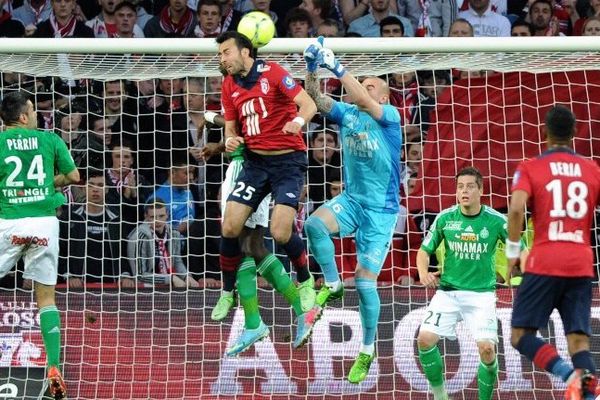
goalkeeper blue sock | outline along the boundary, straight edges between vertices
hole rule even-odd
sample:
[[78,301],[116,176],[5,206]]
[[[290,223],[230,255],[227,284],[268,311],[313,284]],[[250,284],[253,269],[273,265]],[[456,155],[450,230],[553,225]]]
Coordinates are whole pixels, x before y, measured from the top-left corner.
[[380,299],[377,290],[377,283],[375,280],[360,278],[356,278],[355,281],[356,287],[359,297],[359,312],[363,329],[363,346],[370,346],[374,345],[380,312]]
[[324,222],[319,217],[311,216],[306,221],[304,227],[308,240],[310,250],[323,272],[326,283],[332,284],[339,281],[338,269],[335,260],[335,250],[334,245],[330,237],[329,232]]

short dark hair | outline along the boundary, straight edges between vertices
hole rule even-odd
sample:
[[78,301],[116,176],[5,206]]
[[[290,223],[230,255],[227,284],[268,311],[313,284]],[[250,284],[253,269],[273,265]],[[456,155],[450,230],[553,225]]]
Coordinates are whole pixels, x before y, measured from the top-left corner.
[[379,24],[380,26],[380,35],[382,35],[383,29],[384,26],[391,25],[396,25],[400,26],[402,33],[403,36],[404,34],[404,27],[401,21],[397,17],[393,16],[390,15],[382,19]]
[[135,13],[137,13],[137,6],[135,5],[131,2],[127,0],[124,0],[116,5],[114,10],[114,14],[116,14],[120,9],[124,8],[128,8],[134,12]]
[[251,56],[253,52],[253,46],[249,38],[242,34],[236,31],[226,31],[218,36],[216,39],[216,44],[221,44],[230,39],[234,39],[235,45],[240,51],[245,48],[249,50]]
[[104,172],[102,169],[91,167],[90,166],[87,170],[87,181],[88,181],[92,178],[96,177],[100,177],[104,178],[105,177]]
[[535,34],[535,30],[532,24],[528,23],[528,22],[521,18],[519,18],[512,24],[511,28],[511,32],[512,34],[512,30],[516,27],[523,26],[527,28],[532,36]]
[[330,0],[312,0],[312,1],[314,8],[319,8],[321,11],[319,16],[323,19],[327,19],[330,14],[332,5],[332,1]]
[[146,213],[151,209],[159,209],[166,208],[166,203],[163,199],[159,197],[154,197],[156,198],[151,199],[145,204],[144,209],[144,213]]
[[550,0],[535,0],[531,5],[529,8],[529,12],[531,12],[531,11],[536,4],[540,3],[548,5],[549,9],[550,8],[552,16],[554,13],[554,9]]
[[483,177],[479,170],[472,166],[467,167],[463,168],[457,173],[456,177],[457,181],[459,177],[464,176],[472,176],[476,178],[476,182],[480,190],[483,186]]
[[550,108],[545,117],[545,123],[547,130],[547,134],[555,140],[559,142],[567,142],[571,140],[575,133],[576,118],[573,112],[567,107],[560,105],[555,105]]
[[202,6],[217,6],[219,9],[219,13],[222,14],[222,10],[221,3],[219,0],[200,0],[198,3],[196,12],[199,13]]
[[302,21],[307,22],[310,27],[312,27],[312,20],[309,13],[305,10],[298,7],[290,9],[285,18],[285,25],[286,29],[288,28],[290,23]]
[[30,96],[24,92],[20,91],[14,91],[16,92],[11,92],[5,95],[0,106],[0,117],[4,122],[5,125],[10,125],[15,123],[19,121],[19,117],[23,114],[27,112],[27,103],[30,99]]

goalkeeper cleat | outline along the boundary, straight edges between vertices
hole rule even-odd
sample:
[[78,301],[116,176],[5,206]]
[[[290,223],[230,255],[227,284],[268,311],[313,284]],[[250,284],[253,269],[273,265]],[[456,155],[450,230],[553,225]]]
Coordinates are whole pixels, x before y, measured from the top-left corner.
[[350,370],[348,377],[348,381],[353,384],[359,384],[365,379],[367,375],[371,365],[376,355],[370,355],[361,352],[358,356]]
[[333,291],[329,286],[324,285],[317,294],[316,299],[316,304],[324,309],[329,302],[343,297],[344,293],[344,288],[342,284],[337,291]]
[[47,377],[48,379],[49,390],[51,395],[54,399],[66,399],[66,386],[63,379],[62,375],[58,368],[54,366],[49,368]]
[[217,302],[211,314],[211,319],[215,321],[222,321],[233,307],[235,302],[235,297],[233,292],[223,292]]
[[311,335],[315,324],[320,317],[322,309],[318,306],[314,306],[313,308],[298,317],[298,322],[295,340],[294,339],[293,346],[296,349],[301,347],[307,343]]
[[259,327],[255,329],[244,329],[242,333],[233,346],[226,351],[226,355],[229,357],[233,357],[237,356],[248,349],[254,344],[268,337],[269,335],[269,330],[267,326],[261,321]]
[[315,305],[316,295],[314,288],[315,283],[314,278],[311,274],[309,279],[303,282],[298,284],[298,294],[300,298],[301,307],[303,312],[305,313],[312,309]]

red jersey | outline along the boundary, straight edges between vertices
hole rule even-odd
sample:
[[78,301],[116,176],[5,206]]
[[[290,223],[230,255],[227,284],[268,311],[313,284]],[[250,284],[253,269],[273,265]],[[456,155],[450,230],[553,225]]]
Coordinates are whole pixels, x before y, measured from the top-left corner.
[[257,60],[248,75],[244,78],[229,76],[225,77],[222,87],[222,102],[224,110],[224,117],[226,121],[239,121],[242,127],[242,131],[247,149],[268,150],[278,150],[293,149],[305,152],[306,148],[302,135],[291,135],[283,132],[283,128],[286,123],[292,121],[297,115],[298,109],[293,100],[302,89],[289,74],[286,70],[276,63]]
[[534,159],[525,161],[518,167],[513,179],[512,191],[523,190],[529,194],[534,226],[534,243],[526,264],[526,272],[544,275],[563,277],[594,277],[593,256],[590,243],[591,227],[600,194],[600,169],[597,164],[578,155],[568,148],[559,148],[547,151]]

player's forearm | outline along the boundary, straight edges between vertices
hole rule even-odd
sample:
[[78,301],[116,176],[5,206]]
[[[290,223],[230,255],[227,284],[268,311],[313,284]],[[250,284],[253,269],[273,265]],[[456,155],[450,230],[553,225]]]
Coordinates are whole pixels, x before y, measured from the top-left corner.
[[419,248],[417,255],[417,259],[416,259],[419,278],[421,281],[422,277],[423,277],[427,275],[429,268],[429,263],[430,259],[429,254],[427,254],[424,250],[420,249]]
[[72,183],[77,183],[80,179],[80,175],[77,169],[76,169],[71,172],[67,174],[59,174],[55,176],[54,177],[54,186],[57,187],[61,187],[66,186]]
[[507,219],[508,221],[507,234],[508,232],[508,239],[511,241],[516,242],[520,241],[521,232],[521,228],[524,220],[524,210],[512,207],[509,208]]
[[368,100],[371,99],[366,89],[350,72],[346,72],[340,79],[340,81],[344,87],[346,91],[350,96],[355,104],[360,107],[365,108],[368,104]]
[[332,110],[333,106],[333,99],[321,93],[320,88],[320,82],[317,73],[307,73],[305,85],[305,89],[309,95],[314,101],[318,111],[322,113],[328,113]]

